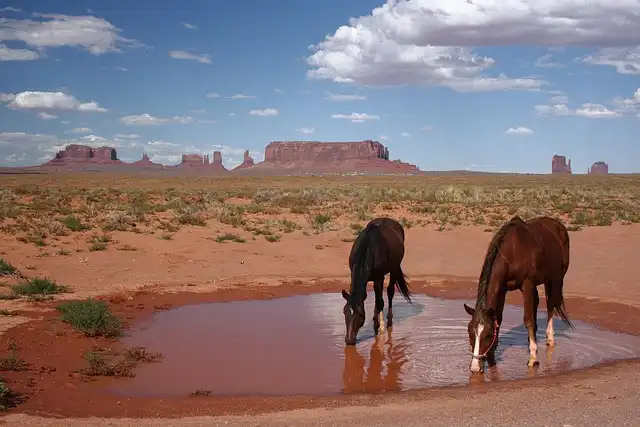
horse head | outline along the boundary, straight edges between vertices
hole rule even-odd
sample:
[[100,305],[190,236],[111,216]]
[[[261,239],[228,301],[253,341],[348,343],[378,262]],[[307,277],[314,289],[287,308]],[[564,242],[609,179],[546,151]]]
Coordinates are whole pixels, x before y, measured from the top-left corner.
[[365,313],[364,300],[366,300],[366,293],[361,301],[356,301],[349,293],[342,289],[342,295],[346,302],[343,310],[345,318],[346,330],[345,341],[346,345],[355,345],[356,341],[356,337],[359,330],[364,324],[365,320]]
[[475,309],[464,304],[465,311],[472,317],[468,324],[469,345],[472,353],[472,357],[469,369],[475,373],[482,373],[484,370],[484,361],[489,353],[497,344],[498,331],[499,327],[495,311],[491,308],[483,308]]

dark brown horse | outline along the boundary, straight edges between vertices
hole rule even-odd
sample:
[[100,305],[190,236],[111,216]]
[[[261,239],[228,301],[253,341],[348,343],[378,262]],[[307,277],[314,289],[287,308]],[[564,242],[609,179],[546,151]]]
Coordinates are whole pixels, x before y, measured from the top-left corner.
[[569,327],[573,328],[564,308],[563,289],[563,280],[569,266],[570,241],[566,227],[560,221],[544,216],[525,221],[516,215],[498,230],[489,245],[479,279],[475,309],[464,304],[465,311],[472,317],[468,325],[469,343],[472,350],[472,357],[470,368],[471,372],[483,372],[485,357],[490,365],[495,364],[495,354],[507,291],[519,289],[523,293],[524,307],[524,324],[528,330],[529,352],[528,366],[532,367],[538,364],[536,335],[537,329],[537,312],[539,301],[537,286],[544,283],[548,318],[546,332],[547,345],[554,346],[553,314],[557,314]]
[[364,302],[367,296],[366,288],[369,281],[374,281],[375,307],[373,319],[374,325],[374,333],[383,332],[385,328],[383,314],[384,302],[382,293],[386,274],[390,272],[390,281],[387,288],[388,304],[387,326],[392,327],[392,300],[394,296],[396,285],[408,302],[411,302],[411,294],[403,272],[401,268],[401,262],[404,256],[404,231],[402,226],[395,220],[388,218],[376,218],[369,222],[353,243],[349,259],[349,267],[351,271],[351,283],[350,294],[343,289],[342,294],[346,302],[343,310],[345,318],[346,327],[345,344],[350,345],[355,345],[357,333],[365,321],[365,315]]

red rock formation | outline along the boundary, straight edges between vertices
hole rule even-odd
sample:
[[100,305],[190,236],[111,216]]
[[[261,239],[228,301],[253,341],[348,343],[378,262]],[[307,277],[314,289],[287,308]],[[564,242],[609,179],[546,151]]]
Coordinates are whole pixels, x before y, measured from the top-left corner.
[[209,166],[209,168],[217,172],[225,172],[228,170],[224,167],[222,159],[222,155],[220,151],[214,151],[213,154],[213,160]]
[[121,164],[122,162],[118,159],[116,150],[114,148],[105,146],[97,148],[92,148],[85,145],[72,144],[57,152],[54,158],[44,165],[49,165],[60,166],[82,164]]
[[253,158],[249,155],[249,151],[247,149],[244,153],[244,156],[243,161],[240,165],[236,166],[233,170],[237,170],[249,168],[255,165]]
[[[265,149],[266,161],[256,164],[247,150],[244,154],[243,163],[233,170],[250,170],[259,173],[266,172],[270,174],[308,172],[312,173],[337,172],[394,172],[398,173],[421,172],[416,166],[396,160],[390,162],[388,149],[376,141],[367,140],[358,142],[333,142],[329,143],[315,142],[272,142]],[[116,150],[110,147],[92,148],[88,146],[72,144],[57,153],[55,158],[45,164],[47,166],[66,166],[72,170],[81,169],[87,164],[90,170],[94,165],[117,165],[145,169],[155,168],[164,169],[174,169],[150,161],[148,156],[145,152],[141,160],[131,163],[124,163],[118,160]],[[224,173],[228,171],[223,164],[221,151],[215,151],[211,163],[209,155],[197,154],[182,154],[182,162],[175,167],[180,169],[213,173]]]
[[143,168],[162,168],[165,167],[161,164],[155,163],[150,160],[147,154],[148,153],[143,153],[142,159],[132,163],[131,166]]
[[359,142],[321,142],[291,141],[287,142],[283,141],[272,142],[267,145],[265,149],[265,162],[281,161],[308,161],[323,162],[340,161],[352,159],[375,158],[385,158],[385,148],[380,142],[368,140]]
[[568,163],[566,157],[561,155],[554,155],[552,161],[552,173],[565,173],[572,174],[571,165],[571,161],[569,158]]
[[357,142],[332,142],[278,141],[269,143],[265,149],[265,161],[256,165],[251,169],[279,169],[312,172],[382,172],[386,171],[401,172],[419,172],[418,168],[414,165],[399,161],[389,161],[389,150],[378,141],[366,140]]
[[596,161],[591,167],[588,171],[589,174],[608,174],[608,165],[606,162],[602,161]]
[[178,166],[183,167],[191,167],[195,166],[198,167],[205,166],[209,165],[209,156],[200,154],[183,154],[181,162]]

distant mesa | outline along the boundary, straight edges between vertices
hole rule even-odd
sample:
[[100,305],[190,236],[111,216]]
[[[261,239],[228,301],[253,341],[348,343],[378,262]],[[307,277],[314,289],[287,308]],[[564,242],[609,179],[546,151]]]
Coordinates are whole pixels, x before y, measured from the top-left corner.
[[561,155],[554,155],[552,161],[552,174],[572,174],[571,165],[571,161],[569,158],[568,163],[565,156]]
[[72,144],[69,145],[63,150],[58,151],[53,159],[46,163],[46,165],[59,166],[63,166],[81,164],[120,164],[124,163],[118,159],[116,150],[111,147],[105,147],[94,148],[84,145]]
[[596,161],[588,170],[588,174],[608,174],[609,172],[608,165],[606,162],[602,161]]
[[417,166],[397,160],[389,161],[389,149],[377,141],[367,140],[355,142],[287,141],[275,141],[268,144],[265,149],[265,160],[253,166],[250,170],[275,170],[317,172],[420,172]]
[[181,163],[176,166],[180,168],[201,168],[212,171],[221,172],[225,172],[227,171],[222,162],[222,156],[220,151],[213,151],[213,161],[211,162],[208,154],[183,154]]
[[[389,149],[378,141],[367,140],[352,142],[290,141],[275,141],[268,144],[265,149],[265,161],[256,164],[248,151],[244,152],[243,162],[232,170],[241,173],[295,174],[302,173],[421,173],[420,169],[415,165],[396,160],[389,160]],[[212,161],[209,154],[183,154],[180,163],[175,166],[165,166],[151,162],[146,152],[142,154],[142,159],[132,163],[125,163],[119,160],[115,149],[110,147],[93,148],[83,145],[72,144],[56,154],[55,158],[42,166],[66,166],[72,169],[82,169],[82,165],[121,165],[128,168],[142,169],[185,170],[200,171],[208,173],[222,173],[231,172],[223,165],[222,152],[213,151]]]
[[254,160],[250,155],[248,150],[244,151],[244,156],[243,161],[240,165],[236,166],[233,170],[237,170],[246,169],[253,167],[255,165]]

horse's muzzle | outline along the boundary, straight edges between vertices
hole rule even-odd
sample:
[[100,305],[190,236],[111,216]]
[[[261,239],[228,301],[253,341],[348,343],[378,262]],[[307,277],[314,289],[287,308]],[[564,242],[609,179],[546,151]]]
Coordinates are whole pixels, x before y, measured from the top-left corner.
[[484,359],[485,358],[472,356],[472,358],[471,362],[469,366],[469,370],[473,373],[482,373],[484,370]]

